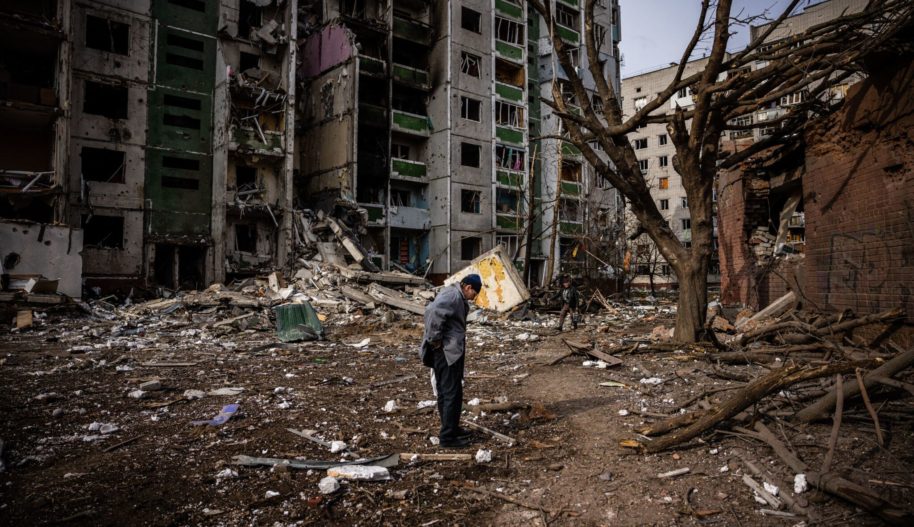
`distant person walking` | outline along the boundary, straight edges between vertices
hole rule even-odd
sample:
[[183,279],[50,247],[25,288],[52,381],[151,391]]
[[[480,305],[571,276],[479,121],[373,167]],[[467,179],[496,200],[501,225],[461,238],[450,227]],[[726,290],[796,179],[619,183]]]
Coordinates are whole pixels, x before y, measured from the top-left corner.
[[470,434],[458,427],[462,408],[465,348],[466,344],[466,320],[469,310],[469,302],[474,300],[482,287],[481,277],[476,274],[469,274],[458,283],[444,288],[425,309],[425,329],[419,353],[424,365],[434,370],[438,412],[441,420],[441,429],[439,434],[440,446],[447,448],[465,448],[471,444],[469,438]]
[[578,321],[578,316],[577,312],[580,301],[580,295],[576,288],[573,287],[571,277],[565,274],[561,279],[562,288],[553,298],[561,297],[562,303],[562,307],[558,324],[558,330],[562,332],[566,316],[571,312],[571,324],[573,329],[577,329]]

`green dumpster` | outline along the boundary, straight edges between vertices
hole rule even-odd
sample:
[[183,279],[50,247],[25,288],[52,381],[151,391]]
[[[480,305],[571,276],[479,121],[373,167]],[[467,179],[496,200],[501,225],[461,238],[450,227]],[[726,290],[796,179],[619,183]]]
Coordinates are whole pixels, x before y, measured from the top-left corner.
[[308,302],[297,304],[289,304],[278,306],[273,309],[276,318],[277,335],[282,342],[291,342],[323,339],[324,330],[315,310]]

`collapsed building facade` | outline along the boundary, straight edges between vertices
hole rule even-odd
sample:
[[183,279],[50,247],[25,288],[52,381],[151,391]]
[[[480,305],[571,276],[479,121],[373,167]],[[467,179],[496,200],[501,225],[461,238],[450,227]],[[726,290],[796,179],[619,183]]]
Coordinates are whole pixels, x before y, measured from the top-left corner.
[[[559,132],[559,119],[550,116],[539,103],[539,95],[551,97],[551,81],[561,82],[561,72],[552,73],[551,46],[540,17],[519,0],[437,2],[416,0],[315,2],[301,14],[310,34],[300,36],[301,79],[298,198],[308,205],[329,212],[343,203],[366,211],[367,221],[360,241],[379,268],[401,267],[440,280],[499,243],[519,262],[530,261],[532,282],[550,279],[564,265],[573,270],[572,244],[591,233],[583,227],[591,214],[614,220],[615,191],[603,190],[568,143],[542,140],[538,137]],[[618,4],[597,8],[605,39],[599,55],[607,59],[606,74],[618,86]],[[576,0],[556,0],[555,7],[564,14],[559,32],[571,43],[580,45],[584,21],[580,5]]]
[[282,268],[290,250],[293,128],[295,54],[296,2],[267,0],[56,1],[35,3],[15,0],[3,3],[4,19],[18,28],[3,45],[6,50],[23,49],[22,55],[6,54],[4,108],[25,120],[3,119],[3,218],[66,225],[83,230],[82,270],[86,285],[124,290],[133,286],[197,287],[232,276]]
[[[35,3],[18,0],[3,3],[4,49],[24,49],[21,54],[6,54],[1,72],[4,147],[0,153],[1,219],[64,227],[84,238],[82,248],[65,248],[82,256],[83,285],[127,292],[131,287],[197,288],[210,283],[290,268],[306,209],[338,215],[341,207],[362,220],[351,223],[376,268],[401,268],[440,280],[500,243],[518,263],[530,261],[533,282],[547,281],[559,271],[594,272],[592,238],[609,245],[607,224],[618,219],[616,193],[595,179],[571,144],[539,136],[561,133],[559,120],[540,104],[538,96],[551,96],[551,82],[561,82],[541,18],[519,0],[449,2],[348,0],[316,2],[297,0],[63,0]],[[618,85],[619,10],[616,1],[597,8],[607,77]],[[557,29],[567,41],[580,46],[584,20],[577,0],[554,0],[562,16]],[[4,273],[38,271],[24,264],[4,267]]]

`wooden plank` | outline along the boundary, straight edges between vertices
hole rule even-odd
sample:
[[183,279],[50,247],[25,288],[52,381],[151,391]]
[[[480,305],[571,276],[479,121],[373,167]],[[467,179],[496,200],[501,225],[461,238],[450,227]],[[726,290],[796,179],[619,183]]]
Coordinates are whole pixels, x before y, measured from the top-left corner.
[[398,297],[397,292],[376,284],[372,284],[369,288],[369,295],[378,301],[391,306],[421,315],[425,314],[425,307],[417,303]]
[[584,351],[584,353],[592,357],[605,362],[611,367],[620,365],[624,362],[621,359],[598,350],[593,349]]
[[465,419],[461,419],[461,423],[470,428],[487,433],[500,440],[508,443],[513,445],[517,442],[514,438],[500,433]]
[[341,292],[346,298],[366,305],[373,304],[377,301],[373,297],[363,292],[353,288],[349,286],[341,286]]
[[770,317],[776,317],[785,312],[796,302],[796,297],[795,292],[791,291],[779,298],[757,313],[748,319],[742,320],[736,326],[737,330],[741,328],[745,325],[751,322],[755,322]]
[[468,462],[474,459],[474,454],[444,453],[411,453],[407,452],[399,454],[401,462],[422,461],[459,461]]

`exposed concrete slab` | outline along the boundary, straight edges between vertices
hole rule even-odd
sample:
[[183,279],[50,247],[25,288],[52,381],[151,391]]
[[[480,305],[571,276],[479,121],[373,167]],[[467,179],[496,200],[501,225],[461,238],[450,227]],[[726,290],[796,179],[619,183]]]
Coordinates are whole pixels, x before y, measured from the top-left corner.
[[475,259],[471,264],[445,280],[445,286],[457,282],[467,275],[473,273],[479,274],[483,283],[483,288],[474,303],[480,308],[493,310],[499,312],[505,312],[528,300],[531,296],[523,283],[523,279],[514,267],[509,258],[504,252],[504,248],[500,245]]
[[74,298],[80,298],[82,289],[82,262],[83,234],[82,230],[61,226],[24,222],[2,221],[0,225],[0,266],[7,265],[1,272],[15,274],[39,274],[49,279],[59,280],[58,291]]

